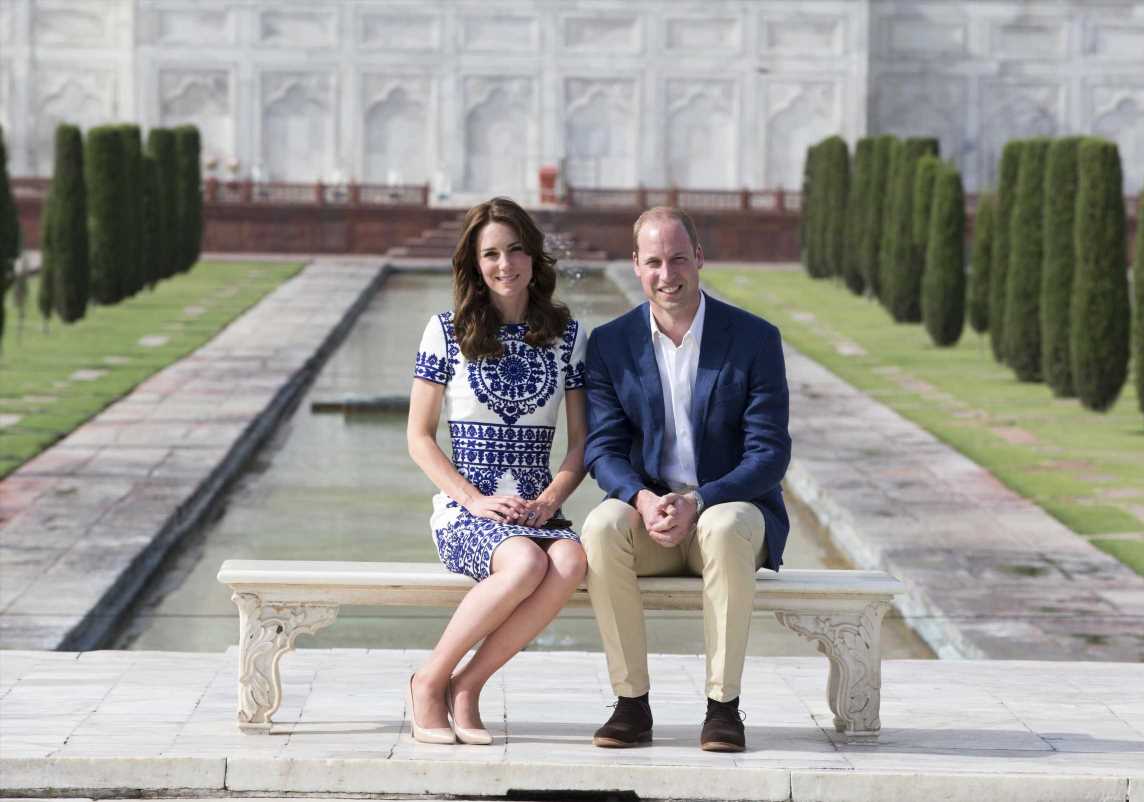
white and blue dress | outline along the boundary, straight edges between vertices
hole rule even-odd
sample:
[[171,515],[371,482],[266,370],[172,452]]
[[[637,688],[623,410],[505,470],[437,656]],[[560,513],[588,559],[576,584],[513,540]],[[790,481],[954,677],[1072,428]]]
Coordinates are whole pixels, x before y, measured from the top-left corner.
[[[414,377],[445,385],[444,410],[449,424],[453,463],[457,471],[485,495],[514,495],[533,501],[553,480],[548,464],[559,411],[566,390],[583,388],[585,381],[585,335],[578,321],[572,320],[554,344],[538,348],[525,343],[526,324],[502,325],[497,336],[505,348],[502,356],[469,362],[459,350],[451,311],[432,316],[426,326],[416,358]],[[493,551],[506,539],[517,536],[545,539],[579,539],[572,529],[545,529],[498,522],[473,515],[443,492],[434,495],[430,524],[440,559],[448,570],[482,580],[489,576]]]

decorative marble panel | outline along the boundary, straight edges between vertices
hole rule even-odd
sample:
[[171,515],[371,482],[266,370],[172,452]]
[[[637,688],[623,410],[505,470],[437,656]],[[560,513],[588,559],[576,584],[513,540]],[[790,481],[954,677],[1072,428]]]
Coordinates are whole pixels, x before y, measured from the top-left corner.
[[258,40],[259,44],[286,47],[330,47],[337,43],[337,13],[332,11],[289,11],[267,10],[260,13],[258,25]]
[[573,187],[630,187],[637,185],[637,116],[638,102],[637,81],[629,79],[567,78],[565,82],[564,129],[565,178]]
[[640,52],[642,48],[642,29],[639,18],[634,16],[571,16],[563,18],[563,44],[566,49],[580,51],[607,51],[618,54]]
[[1095,21],[1087,27],[1084,48],[1085,55],[1104,60],[1141,62],[1144,51],[1144,24],[1120,24],[1104,21]]
[[535,51],[539,49],[539,22],[536,17],[501,14],[490,14],[479,16],[464,16],[460,22],[461,49],[472,51],[486,51],[493,50],[505,52]]
[[990,30],[990,51],[994,56],[1002,58],[1015,58],[1036,60],[1043,59],[1058,59],[1068,57],[1068,26],[1066,21],[1058,18],[1048,19],[1025,18],[1009,22],[994,23]]
[[116,89],[115,75],[110,71],[79,67],[41,67],[36,70],[33,89],[34,129],[32,148],[34,163],[32,167],[35,175],[50,176],[54,154],[55,129],[61,121],[78,125],[85,129],[111,121],[116,115],[115,99]]
[[764,89],[765,97],[760,105],[764,109],[763,128],[766,132],[765,186],[773,188],[799,189],[801,185],[803,160],[808,146],[841,129],[841,101],[842,93],[837,82],[830,80],[786,81],[774,80],[768,82]]
[[939,137],[941,156],[961,165],[964,145],[965,125],[969,107],[969,81],[963,76],[923,73],[880,74],[874,88],[872,130],[878,133],[889,133],[904,137]]
[[358,27],[358,46],[364,50],[387,50],[392,51],[439,50],[441,46],[441,19],[436,16],[412,12],[399,14],[388,11],[383,13],[366,11],[360,15]]
[[167,127],[183,124],[193,124],[199,127],[202,139],[202,156],[204,161],[215,160],[221,164],[234,155],[236,150],[230,73],[225,70],[196,70],[166,68],[159,72],[159,123]]
[[762,51],[769,54],[794,55],[807,58],[823,58],[840,55],[845,51],[845,19],[841,17],[816,14],[791,14],[786,16],[763,17],[760,44]]
[[364,152],[362,181],[368,183],[405,184],[427,182],[432,174],[428,104],[431,96],[430,79],[421,77],[395,77],[380,75],[366,75],[364,79],[362,106],[364,117]]
[[153,13],[154,34],[151,38],[156,44],[185,45],[202,45],[235,44],[237,28],[235,16],[230,9],[156,9]]
[[968,55],[969,23],[963,20],[932,20],[919,17],[889,18],[884,19],[887,55],[898,55],[918,58],[939,59],[944,57]]
[[742,26],[740,20],[735,18],[690,17],[688,18],[674,18],[666,20],[666,34],[665,39],[667,48],[673,50],[695,50],[714,48],[723,53],[740,51],[742,47]]
[[113,20],[107,5],[88,2],[48,3],[41,2],[32,6],[33,24],[33,40],[36,45],[45,45],[79,47],[106,47],[114,44],[112,25]]
[[984,81],[981,88],[982,113],[980,118],[979,163],[980,188],[995,186],[998,164],[1003,145],[1010,140],[1041,136],[1055,136],[1060,130],[1064,116],[1065,89],[1061,84],[1035,83],[1011,83]]
[[0,44],[5,44],[9,43],[13,26],[13,22],[14,6],[9,3],[0,3]]
[[267,73],[262,76],[261,131],[260,153],[267,179],[278,181],[312,181],[319,178],[327,178],[335,161],[335,144],[334,133],[335,106],[332,78],[325,73]]
[[1118,144],[1125,180],[1125,193],[1136,194],[1144,191],[1144,84],[1135,86],[1096,86],[1091,91],[1092,115],[1092,132]]
[[537,122],[535,110],[535,79],[511,76],[469,76],[463,81],[464,113],[464,189],[472,192],[522,194],[529,185],[528,169],[531,144],[536,141]]
[[738,184],[736,152],[737,110],[735,83],[731,80],[713,79],[704,80],[674,79],[667,82],[666,141],[667,162],[665,171],[670,185],[682,188],[705,189],[732,189]]

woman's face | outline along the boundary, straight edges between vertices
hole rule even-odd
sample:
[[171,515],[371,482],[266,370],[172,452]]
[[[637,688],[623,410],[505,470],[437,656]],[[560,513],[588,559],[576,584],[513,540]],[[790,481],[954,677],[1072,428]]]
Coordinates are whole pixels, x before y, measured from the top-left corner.
[[513,227],[493,220],[482,227],[477,235],[477,264],[482,277],[492,296],[508,300],[526,296],[533,273],[533,259],[525,251],[523,243]]

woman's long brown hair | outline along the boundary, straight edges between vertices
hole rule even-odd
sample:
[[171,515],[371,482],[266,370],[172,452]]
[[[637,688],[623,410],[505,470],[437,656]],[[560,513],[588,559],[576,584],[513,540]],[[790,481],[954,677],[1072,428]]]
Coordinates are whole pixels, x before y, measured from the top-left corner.
[[492,221],[510,226],[520,239],[525,252],[532,258],[533,276],[528,288],[528,302],[524,321],[528,328],[524,338],[525,342],[535,347],[543,347],[551,344],[564,333],[571,316],[567,306],[553,300],[556,281],[555,258],[545,251],[543,234],[525,210],[512,200],[504,197],[496,197],[470,209],[464,219],[463,232],[452,257],[454,297],[454,327],[460,350],[469,361],[502,356],[504,349],[497,336],[499,327],[505,323],[492,301],[478,266],[477,242],[481,229]]

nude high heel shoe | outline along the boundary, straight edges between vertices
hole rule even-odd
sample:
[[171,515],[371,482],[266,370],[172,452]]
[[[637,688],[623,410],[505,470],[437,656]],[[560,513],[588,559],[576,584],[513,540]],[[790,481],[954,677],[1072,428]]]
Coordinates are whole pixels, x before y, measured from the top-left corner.
[[415,713],[412,689],[413,676],[411,676],[406,692],[406,697],[413,738],[419,742],[437,744],[456,744],[456,737],[451,727],[441,728],[423,728],[418,725]]
[[452,718],[452,725],[458,739],[464,744],[477,745],[491,745],[494,739],[486,728],[464,728],[457,724],[454,712],[454,696],[451,678],[447,687],[446,700],[449,713]]

